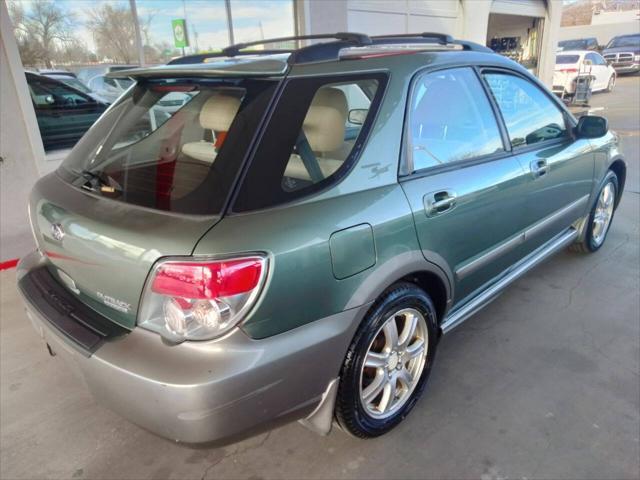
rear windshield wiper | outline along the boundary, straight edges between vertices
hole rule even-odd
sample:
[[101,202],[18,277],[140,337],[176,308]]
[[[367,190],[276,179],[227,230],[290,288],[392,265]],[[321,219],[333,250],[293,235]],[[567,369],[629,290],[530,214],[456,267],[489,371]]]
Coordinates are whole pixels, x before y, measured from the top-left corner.
[[98,173],[86,169],[79,171],[73,171],[87,180],[81,187],[89,190],[94,191],[98,190],[105,193],[113,193],[116,191],[116,187],[114,185],[115,182],[111,181],[110,177],[106,177],[102,174]]

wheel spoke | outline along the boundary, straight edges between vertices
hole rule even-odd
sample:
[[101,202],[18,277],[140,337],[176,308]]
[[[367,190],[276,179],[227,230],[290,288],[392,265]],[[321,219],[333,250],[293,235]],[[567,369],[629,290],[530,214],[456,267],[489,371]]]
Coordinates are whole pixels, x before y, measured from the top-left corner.
[[394,402],[396,393],[396,383],[397,381],[395,375],[384,384],[382,397],[380,402],[377,408],[383,413],[387,412],[391,407]]
[[398,380],[406,391],[410,391],[409,390],[413,381],[413,377],[411,373],[405,368],[403,368],[403,369],[399,371],[397,378]]
[[364,365],[365,367],[380,368],[385,366],[387,361],[387,356],[386,354],[370,351],[366,354]]
[[412,359],[417,357],[421,355],[424,351],[425,347],[425,343],[423,339],[419,338],[406,348],[406,354],[409,358],[407,359]]
[[398,343],[398,332],[396,323],[393,317],[387,321],[383,327],[383,330],[385,337],[386,342],[385,347],[388,349],[393,349],[397,347]]
[[365,402],[369,403],[378,396],[381,390],[386,386],[387,380],[385,374],[382,370],[378,370],[372,382],[364,389],[362,393],[362,397]]
[[409,343],[413,337],[414,337],[418,321],[417,315],[409,312],[405,314],[405,320],[403,328],[401,334],[399,338],[399,347],[402,351]]

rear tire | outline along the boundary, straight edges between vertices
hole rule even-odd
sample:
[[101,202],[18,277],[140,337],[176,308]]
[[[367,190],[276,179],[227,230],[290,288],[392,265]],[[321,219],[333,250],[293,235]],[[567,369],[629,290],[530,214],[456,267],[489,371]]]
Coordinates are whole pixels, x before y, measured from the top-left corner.
[[401,422],[409,413],[416,403],[424,389],[434,360],[439,332],[436,313],[432,300],[423,290],[410,283],[399,283],[387,290],[374,304],[359,328],[348,350],[341,372],[335,414],[340,426],[352,435],[362,438],[376,437],[389,431]]
[[604,243],[612,222],[614,215],[619,186],[617,175],[612,171],[608,171],[596,198],[596,200],[591,210],[585,227],[586,231],[582,241],[574,244],[568,248],[572,251],[582,253],[593,253],[600,249]]

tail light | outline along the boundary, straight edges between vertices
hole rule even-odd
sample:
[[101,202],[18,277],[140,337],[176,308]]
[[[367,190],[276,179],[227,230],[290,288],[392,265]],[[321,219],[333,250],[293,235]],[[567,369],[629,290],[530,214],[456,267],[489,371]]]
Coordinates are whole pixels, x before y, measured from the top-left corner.
[[266,278],[266,258],[261,256],[248,256],[238,258],[214,260],[209,259],[200,261],[194,260],[185,261],[171,260],[163,261],[155,267],[147,284],[138,319],[138,325],[159,333],[168,340],[176,343],[186,340],[208,340],[225,334],[240,322],[255,303]]
[[560,71],[558,72],[567,73],[577,73],[578,71],[578,69],[576,68],[563,68],[558,70]]

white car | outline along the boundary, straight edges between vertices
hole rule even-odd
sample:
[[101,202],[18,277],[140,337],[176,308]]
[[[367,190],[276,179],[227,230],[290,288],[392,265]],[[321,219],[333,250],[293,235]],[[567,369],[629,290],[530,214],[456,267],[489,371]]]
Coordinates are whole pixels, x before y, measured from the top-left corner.
[[592,92],[603,91],[612,91],[615,85],[616,77],[616,73],[613,67],[607,63],[599,53],[593,51],[577,50],[572,51],[565,51],[559,52],[556,56],[556,62],[553,79],[553,92],[562,97],[574,95],[576,86],[576,77],[584,75],[588,75],[593,77],[592,85]]

